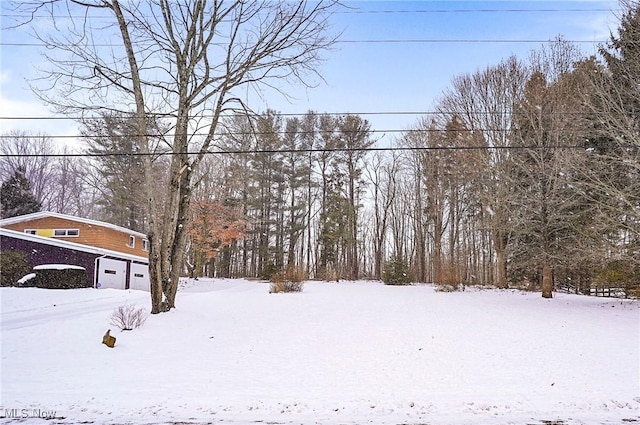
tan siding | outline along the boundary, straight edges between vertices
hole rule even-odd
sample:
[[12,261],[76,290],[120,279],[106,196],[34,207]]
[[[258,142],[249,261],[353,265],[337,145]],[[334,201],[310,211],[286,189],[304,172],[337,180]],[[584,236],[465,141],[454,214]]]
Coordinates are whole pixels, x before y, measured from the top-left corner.
[[135,244],[134,248],[128,247],[129,239],[130,234],[106,227],[53,217],[47,217],[4,226],[7,229],[23,232],[27,229],[79,229],[79,237],[55,237],[58,239],[116,251],[144,257],[148,257],[148,253],[142,249],[142,238],[135,236]]

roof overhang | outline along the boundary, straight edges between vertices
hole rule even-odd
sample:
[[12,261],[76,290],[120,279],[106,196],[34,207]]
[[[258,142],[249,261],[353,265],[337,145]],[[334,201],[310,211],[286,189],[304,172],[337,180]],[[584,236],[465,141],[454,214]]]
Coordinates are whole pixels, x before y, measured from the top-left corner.
[[44,218],[55,218],[78,222],[80,223],[107,228],[143,238],[147,238],[146,234],[109,223],[63,214],[52,212],[43,211],[4,219],[0,220],[0,227]]
[[53,246],[78,251],[85,252],[110,257],[119,258],[147,264],[149,262],[148,258],[128,254],[116,251],[104,249],[87,245],[46,237],[0,228],[0,235],[7,237]]

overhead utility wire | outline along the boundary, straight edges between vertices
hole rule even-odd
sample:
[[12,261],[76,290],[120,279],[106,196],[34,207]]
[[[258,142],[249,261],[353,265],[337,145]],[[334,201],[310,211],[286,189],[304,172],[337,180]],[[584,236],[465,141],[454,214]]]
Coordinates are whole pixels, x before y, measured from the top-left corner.
[[[590,148],[583,145],[549,145],[545,146],[535,145],[528,145],[524,146],[439,146],[409,147],[405,146],[397,147],[341,148],[290,149],[262,149],[254,150],[248,149],[209,151],[203,153],[207,155],[265,154],[306,153],[349,152],[378,152],[401,151],[469,151],[492,150],[587,150]],[[44,158],[78,158],[121,157],[133,157],[152,156],[157,157],[179,155],[197,155],[202,153],[198,151],[182,152],[157,152],[143,153],[139,152],[113,153],[81,153],[59,154],[0,154],[0,158],[19,157]],[[638,145],[625,145],[616,147],[635,149],[640,148]]]
[[[369,40],[350,40],[337,40],[336,44],[379,44],[408,43],[412,44],[425,43],[433,44],[444,43],[498,43],[502,44],[519,43],[548,43],[555,42],[555,40],[545,39],[391,39]],[[582,43],[602,43],[608,40],[566,40],[567,42],[579,44]]]
[[[311,111],[315,116],[333,116],[356,115],[437,115],[442,112],[430,111],[383,111],[361,112],[325,112]],[[77,116],[0,116],[0,120],[94,120],[101,120],[105,118],[101,116],[91,116],[87,117]],[[224,117],[240,117],[261,118],[263,114],[248,115],[245,113],[227,113],[221,115]],[[277,112],[273,115],[280,117],[290,117],[303,116],[307,115],[310,111],[300,113],[287,113]],[[177,118],[177,114],[165,113],[148,113],[147,116],[154,117]],[[213,114],[204,114],[196,116],[198,118],[213,118]],[[133,116],[133,113],[123,113],[119,116],[126,117]],[[493,112],[486,112],[490,114]]]
[[[465,133],[484,132],[488,133],[493,132],[507,133],[516,130],[509,128],[456,128],[452,129],[442,128],[410,128],[408,129],[369,129],[367,133],[372,134],[401,133]],[[335,129],[325,130],[321,129],[294,131],[280,130],[259,132],[257,131],[229,131],[225,132],[224,130],[216,134],[222,136],[254,136],[277,135],[298,135],[319,134],[334,133]],[[78,135],[52,135],[30,136],[33,137],[42,137],[50,139],[96,139],[109,138],[111,135],[80,134]],[[174,134],[170,132],[166,134],[129,134],[115,135],[112,137],[127,137],[131,138],[138,137],[159,138],[168,136],[169,138]],[[17,135],[9,134],[0,134],[0,140],[5,139],[14,139]],[[201,136],[208,136],[208,133],[189,133],[188,137]],[[564,133],[573,131],[572,129],[561,129],[556,130],[557,133]]]
[[[278,112],[273,115],[280,117],[304,117],[310,112],[317,116],[332,116],[337,117],[350,115],[371,116],[400,115],[401,116],[427,116],[456,115],[461,116],[469,114],[458,111],[381,111],[359,112],[329,112],[307,111],[300,113],[284,113]],[[89,116],[85,117],[79,116],[0,116],[0,120],[63,120],[80,121],[101,120],[106,117],[101,116]],[[528,113],[515,111],[477,111],[468,115],[478,116],[515,116]],[[548,112],[541,114],[544,116],[588,116],[592,114],[591,112],[566,111],[559,111],[555,112]],[[177,114],[163,113],[150,113],[146,115],[152,117],[177,118]],[[248,114],[238,113],[223,114],[224,118],[240,117],[244,117]],[[214,115],[204,114],[193,118],[212,118]],[[249,118],[264,118],[262,114],[259,113],[255,115],[248,115]],[[116,117],[125,117],[133,116],[133,114],[124,113]]]
[[[545,39],[432,39],[375,39],[351,40],[347,39],[343,40],[337,40],[335,44],[398,44],[402,43],[411,44],[478,44],[482,43],[491,44],[520,44],[543,43],[551,43],[555,40]],[[0,46],[7,47],[50,47],[54,46],[53,44],[30,42],[0,42]],[[580,44],[606,43],[610,40],[576,40],[564,40],[571,43]],[[95,43],[91,47],[121,47],[121,44],[109,43]],[[221,45],[221,43],[211,43]]]
[[619,11],[619,9],[595,8],[544,8],[536,9],[514,8],[509,9],[485,8],[478,9],[431,9],[409,10],[363,10],[341,11],[335,13],[348,14],[407,14],[416,13],[420,14],[439,13],[500,13],[555,13],[568,12],[572,13],[591,12],[612,12]]
[[[366,10],[356,9],[335,11],[334,14],[358,14],[365,15],[369,14],[373,15],[380,14],[444,14],[449,13],[453,14],[462,13],[462,14],[469,13],[584,13],[595,12],[599,13],[620,11],[620,9],[604,8],[540,8],[536,9],[518,8],[501,9],[497,8],[475,8],[461,9],[423,9],[413,10],[407,9],[393,10],[389,9],[385,10]],[[0,13],[0,17],[7,18],[52,19],[63,19],[67,18],[74,19],[86,19],[85,15],[65,15],[51,14],[35,16],[25,13]],[[95,16],[94,18],[105,18],[102,16]]]

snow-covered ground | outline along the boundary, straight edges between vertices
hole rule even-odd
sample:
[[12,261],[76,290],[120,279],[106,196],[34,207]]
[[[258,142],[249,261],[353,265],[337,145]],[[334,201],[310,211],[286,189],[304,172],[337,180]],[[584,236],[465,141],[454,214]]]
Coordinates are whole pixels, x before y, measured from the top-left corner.
[[[123,333],[108,324],[113,309],[126,303],[148,307],[148,293],[108,289],[50,290],[30,288],[1,288],[1,380],[0,423],[120,423],[141,424],[188,423],[261,424],[537,424],[559,419],[565,424],[640,424],[640,302],[561,294],[548,301],[536,293],[491,290],[442,293],[429,286],[391,287],[369,282],[306,283],[303,294],[268,294],[268,284],[243,280],[202,280],[185,284],[179,292],[175,311],[150,317],[141,328]],[[118,340],[113,350],[100,343],[107,328]],[[53,421],[38,420],[35,416],[55,416]]]

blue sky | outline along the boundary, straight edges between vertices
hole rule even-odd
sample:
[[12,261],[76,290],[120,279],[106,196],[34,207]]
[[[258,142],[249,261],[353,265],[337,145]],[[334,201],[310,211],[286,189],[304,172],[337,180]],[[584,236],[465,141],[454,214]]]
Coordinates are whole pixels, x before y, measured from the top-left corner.
[[[312,90],[290,86],[291,102],[270,93],[253,107],[259,110],[270,108],[286,113],[302,113],[310,109],[322,112],[349,112],[356,113],[430,110],[453,76],[468,73],[497,63],[511,54],[525,58],[531,49],[539,48],[542,40],[549,40],[561,35],[570,40],[589,41],[578,45],[586,55],[595,53],[598,41],[607,39],[610,30],[616,31],[617,23],[615,12],[619,7],[617,1],[577,1],[412,1],[346,1],[348,8],[335,15],[332,20],[336,32],[343,31],[340,43],[324,55],[326,59],[320,71],[327,82]],[[31,94],[25,79],[36,75],[35,68],[40,60],[37,47],[2,45],[0,55],[0,116],[51,116],[52,112]],[[75,124],[64,120],[41,121],[0,120],[0,133],[15,129],[44,131],[51,135],[71,135],[77,133]],[[375,130],[403,130],[416,123],[417,115],[365,115]],[[7,18],[3,16],[2,43],[33,41],[24,30],[4,30]],[[398,40],[403,42],[374,43],[373,40]],[[468,40],[464,42],[445,42],[441,40]],[[386,140],[396,137],[394,133],[388,133]],[[2,14],[9,13],[2,2]],[[530,40],[535,42],[504,42]]]

